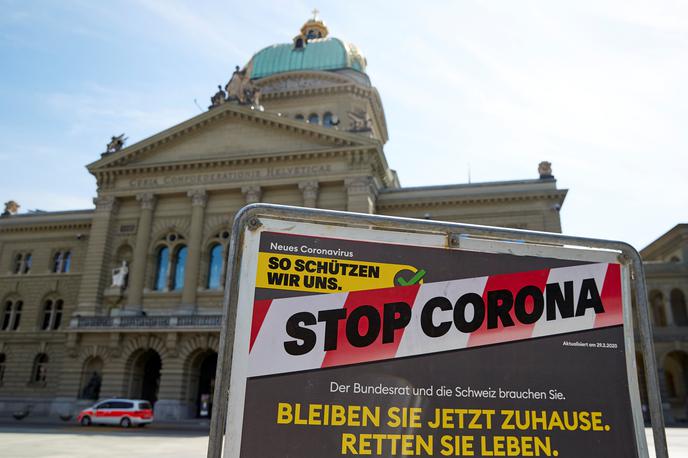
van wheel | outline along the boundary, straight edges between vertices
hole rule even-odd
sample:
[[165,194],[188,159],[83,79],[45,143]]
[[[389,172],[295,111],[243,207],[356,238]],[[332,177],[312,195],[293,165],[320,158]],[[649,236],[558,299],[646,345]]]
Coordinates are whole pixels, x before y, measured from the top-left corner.
[[120,421],[120,426],[124,427],[122,428],[127,428],[131,427],[132,423],[130,419],[127,416]]
[[80,424],[83,426],[90,426],[92,423],[91,419],[89,416],[85,416],[81,418]]

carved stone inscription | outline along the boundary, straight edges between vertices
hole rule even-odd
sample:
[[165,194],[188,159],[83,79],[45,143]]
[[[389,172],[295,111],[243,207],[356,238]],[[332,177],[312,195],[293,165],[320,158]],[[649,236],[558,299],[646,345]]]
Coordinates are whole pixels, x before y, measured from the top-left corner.
[[182,186],[219,183],[250,181],[262,179],[275,179],[308,176],[319,176],[325,174],[331,173],[333,168],[331,164],[322,164],[318,165],[311,165],[280,167],[270,167],[258,169],[239,170],[216,172],[204,174],[190,175],[173,175],[130,179],[128,182],[129,187],[134,188],[148,188]]

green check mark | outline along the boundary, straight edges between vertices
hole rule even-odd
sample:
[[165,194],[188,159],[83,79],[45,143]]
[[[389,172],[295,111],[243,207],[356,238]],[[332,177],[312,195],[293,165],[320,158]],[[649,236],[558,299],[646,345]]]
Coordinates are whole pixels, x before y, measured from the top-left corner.
[[401,277],[397,278],[397,281],[399,285],[404,286],[408,286],[417,284],[426,274],[425,270],[421,269],[409,280],[405,280],[405,279]]

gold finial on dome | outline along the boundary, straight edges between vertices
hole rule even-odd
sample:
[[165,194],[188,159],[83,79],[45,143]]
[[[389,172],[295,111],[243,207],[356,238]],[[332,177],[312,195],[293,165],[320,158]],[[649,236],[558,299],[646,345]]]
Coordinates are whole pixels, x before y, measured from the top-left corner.
[[317,8],[312,11],[313,17],[304,23],[301,29],[301,35],[307,40],[309,40],[328,37],[327,36],[329,32],[328,29],[322,20],[318,18],[320,12]]

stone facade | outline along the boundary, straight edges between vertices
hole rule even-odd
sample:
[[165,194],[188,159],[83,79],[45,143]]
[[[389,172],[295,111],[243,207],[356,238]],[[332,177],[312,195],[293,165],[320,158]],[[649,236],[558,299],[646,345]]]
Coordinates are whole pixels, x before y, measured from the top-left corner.
[[247,203],[262,202],[560,232],[559,212],[566,194],[551,175],[518,181],[403,188],[383,153],[388,131],[379,94],[363,72],[346,68],[339,70],[300,69],[253,80],[253,90],[261,90],[260,106],[239,103],[218,93],[210,110],[132,145],[111,150],[87,167],[98,183],[93,210],[5,215],[0,220],[0,313],[0,412],[23,410],[28,406],[37,414],[65,414],[93,401],[87,398],[120,396],[154,400],[157,419],[176,419],[197,416],[201,396],[212,393],[222,307],[224,268],[216,257],[225,258],[233,215]]

